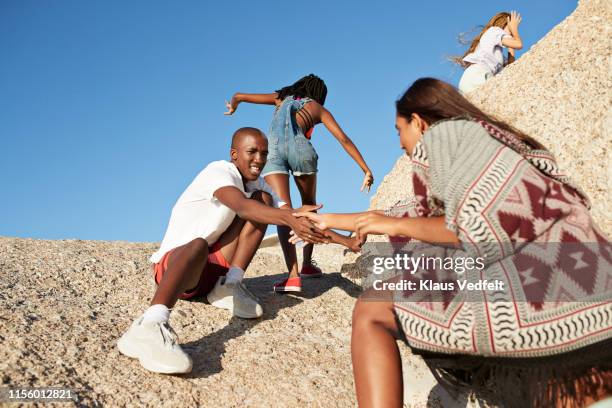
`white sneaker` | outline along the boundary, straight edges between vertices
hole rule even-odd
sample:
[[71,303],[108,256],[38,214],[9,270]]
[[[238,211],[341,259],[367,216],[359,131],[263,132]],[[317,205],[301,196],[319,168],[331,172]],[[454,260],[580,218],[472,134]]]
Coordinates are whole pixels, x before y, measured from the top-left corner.
[[233,315],[244,319],[258,318],[263,315],[263,310],[258,300],[245,286],[242,282],[234,282],[226,283],[226,277],[220,277],[217,281],[212,291],[207,295],[207,299],[210,304],[216,307],[232,311]]
[[141,365],[146,369],[153,372],[167,374],[178,374],[191,372],[192,366],[192,360],[182,349],[178,343],[178,338],[176,334],[167,322],[161,323],[143,323],[143,317],[138,317],[124,335],[118,340],[117,345],[120,352],[129,357],[138,358]]

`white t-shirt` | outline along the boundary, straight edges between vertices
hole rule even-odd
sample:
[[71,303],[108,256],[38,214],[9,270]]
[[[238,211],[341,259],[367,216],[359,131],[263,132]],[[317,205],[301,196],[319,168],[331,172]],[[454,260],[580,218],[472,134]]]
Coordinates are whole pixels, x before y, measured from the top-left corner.
[[463,58],[463,61],[481,65],[489,70],[493,74],[497,74],[504,67],[504,57],[502,47],[502,37],[509,35],[501,27],[491,27],[482,35],[479,43],[474,51]]
[[211,247],[230,225],[236,216],[235,212],[220,202],[213,194],[220,188],[230,186],[236,187],[249,198],[254,191],[260,190],[271,194],[276,208],[285,205],[261,177],[246,184],[246,192],[239,169],[232,163],[224,160],[211,163],[200,172],[179,198],[173,208],[168,226],[159,250],[151,256],[150,261],[154,263],[159,262],[166,252],[198,238],[204,238]]

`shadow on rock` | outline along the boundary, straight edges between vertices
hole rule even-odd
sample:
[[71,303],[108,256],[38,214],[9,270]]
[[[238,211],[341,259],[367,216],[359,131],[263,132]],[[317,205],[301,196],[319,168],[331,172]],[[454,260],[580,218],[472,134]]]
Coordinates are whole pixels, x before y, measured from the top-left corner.
[[[306,299],[316,298],[333,288],[338,287],[355,299],[361,292],[361,288],[338,273],[329,273],[320,278],[306,280],[302,282],[302,292],[298,294],[285,295],[271,292],[272,285],[287,276],[285,274],[274,275],[251,278],[244,281],[246,285],[261,301],[265,314],[259,319],[250,320],[232,317],[225,327],[198,340],[182,345],[183,349],[192,356],[194,365],[191,373],[185,378],[203,378],[221,372],[222,368],[221,360],[225,350],[225,344],[228,340],[240,337],[262,321],[277,318],[279,310],[302,303]],[[197,299],[196,302],[204,303],[203,299]]]
[[427,406],[433,408],[437,407],[444,408],[464,408],[468,407],[473,406],[468,404],[473,403],[467,395],[460,395],[452,396],[441,384],[437,383],[430,391],[428,395]]

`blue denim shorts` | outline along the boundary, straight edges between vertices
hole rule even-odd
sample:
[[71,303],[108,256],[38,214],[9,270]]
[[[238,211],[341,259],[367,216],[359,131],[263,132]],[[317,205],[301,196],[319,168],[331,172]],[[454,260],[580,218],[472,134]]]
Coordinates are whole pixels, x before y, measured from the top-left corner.
[[275,112],[268,136],[268,148],[269,152],[267,162],[262,172],[263,176],[274,174],[292,174],[296,176],[316,174],[317,170],[318,156],[310,141],[304,136],[303,131],[299,127],[295,121],[295,112],[300,109],[306,103],[311,100],[307,98],[296,100],[290,95],[281,104]]

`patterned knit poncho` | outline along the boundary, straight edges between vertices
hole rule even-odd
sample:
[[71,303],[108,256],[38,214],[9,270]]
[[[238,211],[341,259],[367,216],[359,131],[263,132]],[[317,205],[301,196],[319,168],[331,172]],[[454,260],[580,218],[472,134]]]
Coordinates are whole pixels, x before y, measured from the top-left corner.
[[[487,261],[484,269],[465,273],[464,280],[475,282],[483,279],[503,281],[505,290],[462,291],[458,289],[428,298],[424,293],[396,292],[394,304],[398,321],[411,348],[425,357],[443,383],[484,387],[500,398],[531,398],[538,393],[526,388],[561,378],[566,379],[564,393],[576,394],[575,380],[605,359],[608,369],[612,358],[612,247],[606,237],[598,230],[588,212],[589,202],[585,195],[560,172],[551,154],[544,150],[534,150],[517,137],[486,122],[467,118],[457,118],[436,123],[425,132],[412,154],[414,199],[397,205],[387,211],[387,215],[402,217],[444,216],[447,228],[456,233],[464,247],[453,255],[482,257]],[[404,276],[413,280],[433,277],[437,271],[421,270]],[[519,376],[523,382],[523,389],[516,386]],[[438,282],[446,279],[436,274]]]

